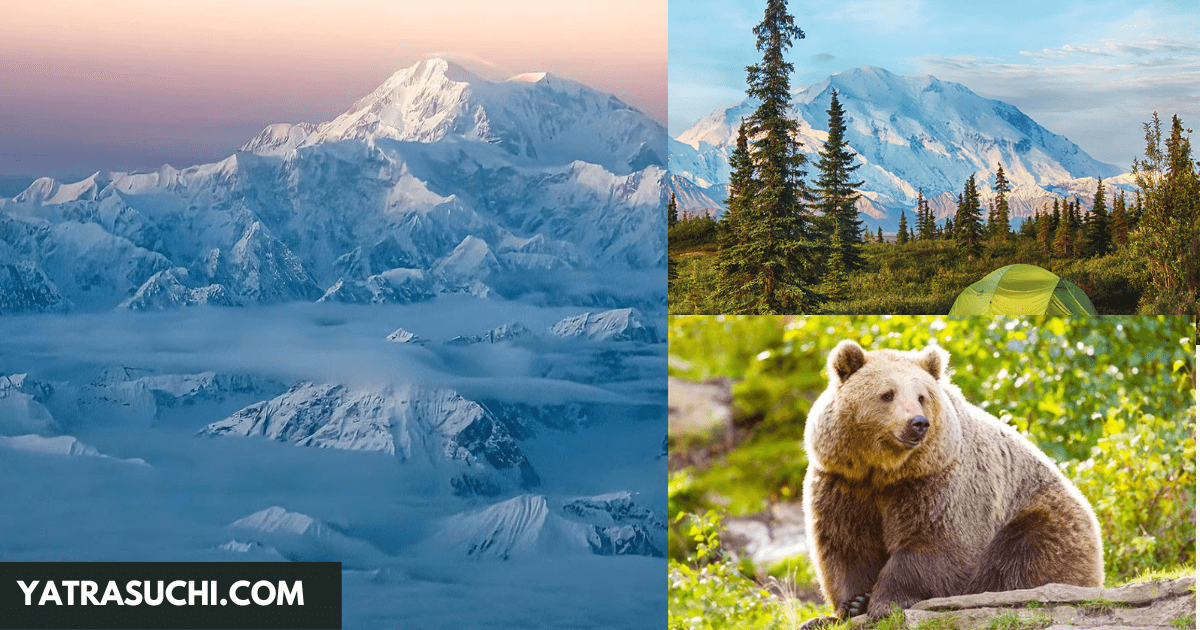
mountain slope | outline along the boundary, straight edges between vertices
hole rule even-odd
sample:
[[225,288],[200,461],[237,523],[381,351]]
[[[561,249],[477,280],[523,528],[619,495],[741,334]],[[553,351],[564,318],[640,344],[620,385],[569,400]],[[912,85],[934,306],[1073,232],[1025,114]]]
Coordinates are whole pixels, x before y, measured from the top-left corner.
[[267,304],[288,301],[408,302],[429,299],[440,293],[490,294],[488,283],[533,278],[558,269],[642,269],[665,265],[665,128],[615,97],[553,75],[524,75],[499,83],[486,81],[444,60],[431,59],[402,70],[334,120],[320,124],[273,124],[224,161],[180,169],[165,166],[152,174],[99,173],[71,185],[42,177],[15,198],[0,204],[0,262],[27,265],[6,275],[13,296],[10,311],[112,308],[124,302],[129,308],[164,308],[199,304]]
[[482,406],[447,389],[437,389],[408,385],[353,389],[342,385],[301,382],[276,398],[251,405],[225,419],[209,425],[199,433],[208,436],[258,436],[299,446],[385,452],[405,461],[417,458],[455,463],[466,469],[450,481],[456,492],[465,495],[494,495],[511,488],[533,488],[541,481],[516,441],[529,435],[519,422],[497,417]]
[[[861,166],[855,176],[864,182],[859,210],[872,218],[898,220],[898,208],[911,209],[921,188],[929,198],[944,192],[957,193],[972,173],[985,191],[989,191],[998,162],[1016,190],[1014,197],[1036,197],[1070,179],[1117,176],[1123,169],[1095,160],[1066,138],[1049,132],[1012,105],[980,97],[962,85],[931,77],[901,77],[880,68],[863,67],[836,74],[795,93],[789,114],[800,122],[800,138],[809,157],[811,178],[816,155],[828,135],[828,109],[833,90],[837,90],[847,121],[846,140],[858,155]],[[750,100],[710,114],[670,142],[669,172],[699,188],[699,192],[729,181],[728,157],[735,143],[740,120],[753,112],[757,104]],[[683,186],[677,186],[685,204],[697,194]],[[708,197],[724,199],[719,191]],[[693,211],[702,211],[706,201]]]

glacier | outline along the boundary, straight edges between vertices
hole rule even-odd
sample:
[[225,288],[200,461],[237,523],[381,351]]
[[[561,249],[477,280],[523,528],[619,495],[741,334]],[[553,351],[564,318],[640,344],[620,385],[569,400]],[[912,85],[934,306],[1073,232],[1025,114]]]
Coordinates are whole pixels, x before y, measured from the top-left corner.
[[[613,96],[546,72],[489,82],[446,60],[427,59],[398,72],[330,122],[272,124],[223,161],[140,173],[99,172],[76,183],[43,178],[0,204],[0,475],[8,482],[0,513],[0,561],[342,561],[344,627],[503,628],[659,628],[666,615],[666,465],[660,454],[666,431],[666,135],[664,127]],[[470,553],[484,539],[541,542],[496,553]],[[521,516],[544,510],[540,526]]]

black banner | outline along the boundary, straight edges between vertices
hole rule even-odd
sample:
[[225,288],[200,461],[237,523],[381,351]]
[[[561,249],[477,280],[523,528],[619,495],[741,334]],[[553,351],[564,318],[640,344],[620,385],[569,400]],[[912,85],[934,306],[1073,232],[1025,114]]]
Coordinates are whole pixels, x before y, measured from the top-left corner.
[[0,630],[157,628],[166,629],[341,629],[341,563],[321,562],[0,562]]

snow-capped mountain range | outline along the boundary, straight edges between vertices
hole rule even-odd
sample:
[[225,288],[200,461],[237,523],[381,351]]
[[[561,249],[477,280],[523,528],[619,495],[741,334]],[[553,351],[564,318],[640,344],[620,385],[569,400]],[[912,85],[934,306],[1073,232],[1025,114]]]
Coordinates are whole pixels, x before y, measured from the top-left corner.
[[[987,202],[998,163],[1002,164],[1013,189],[1009,194],[1012,219],[1030,215],[1053,195],[1074,195],[1089,199],[1095,193],[1096,177],[1105,178],[1106,187],[1132,189],[1132,180],[1118,167],[1095,160],[1068,139],[1047,130],[1012,105],[979,96],[962,85],[928,76],[904,77],[870,66],[840,72],[794,93],[789,114],[800,123],[800,139],[810,159],[809,174],[814,177],[817,154],[828,137],[828,114],[832,93],[836,89],[847,122],[846,139],[861,166],[854,175],[863,182],[859,210],[868,225],[895,229],[901,209],[914,209],[919,189],[923,190],[938,218],[951,214],[965,182],[974,173]],[[670,142],[669,161],[670,185],[682,210],[690,214],[719,214],[729,176],[728,158],[736,143],[740,121],[754,112],[758,102],[748,99],[732,107],[712,112]]]
[[443,525],[431,544],[471,558],[509,559],[515,556],[543,553],[588,552],[600,555],[642,555],[660,557],[665,555],[667,527],[651,510],[638,504],[629,492],[553,501],[542,495],[522,495],[481,509],[452,516]]
[[531,434],[518,417],[498,417],[483,406],[448,389],[401,385],[378,388],[351,388],[343,385],[301,382],[274,399],[253,404],[220,421],[211,424],[199,433],[208,436],[238,435],[262,437],[299,446],[385,452],[405,461],[420,458],[432,462],[446,462],[464,470],[450,479],[457,495],[495,495],[506,490],[537,487],[541,481],[517,443]]
[[221,162],[178,169],[166,165],[152,173],[98,173],[73,184],[42,177],[13,199],[0,201],[0,314],[109,308],[160,309],[200,304],[266,304],[290,301],[413,302],[451,291],[490,296],[498,283],[561,269],[643,269],[665,265],[665,128],[614,96],[550,74],[523,74],[502,82],[486,81],[443,59],[427,59],[398,72],[336,119],[322,124],[274,124]]

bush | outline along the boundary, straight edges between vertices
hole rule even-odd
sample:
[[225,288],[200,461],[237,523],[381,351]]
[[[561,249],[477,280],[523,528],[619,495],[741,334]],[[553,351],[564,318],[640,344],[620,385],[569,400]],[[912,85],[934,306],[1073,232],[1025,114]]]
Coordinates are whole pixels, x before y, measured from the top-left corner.
[[719,556],[719,517],[711,511],[703,514],[681,515],[685,534],[696,542],[696,553],[686,562],[670,560],[668,581],[669,587],[668,626],[671,630],[735,628],[747,630],[785,628],[795,628],[803,612],[812,617],[816,609],[777,597],[741,574],[729,560]]
[[712,218],[707,216],[700,217],[683,217],[674,226],[670,228],[668,233],[669,251],[679,251],[715,245],[718,232],[718,222]]

